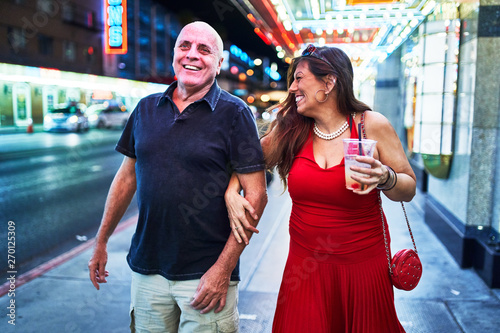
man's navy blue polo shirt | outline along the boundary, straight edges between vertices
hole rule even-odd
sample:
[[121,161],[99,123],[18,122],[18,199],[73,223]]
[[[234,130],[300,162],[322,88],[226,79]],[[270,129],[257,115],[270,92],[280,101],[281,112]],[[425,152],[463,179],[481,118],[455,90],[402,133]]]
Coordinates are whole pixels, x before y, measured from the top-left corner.
[[[216,262],[226,243],[231,232],[224,196],[232,172],[247,173],[263,170],[264,166],[262,151],[253,114],[243,101],[221,89],[215,82],[205,97],[191,104],[181,113],[172,101],[172,95],[177,86],[175,81],[165,92],[151,95],[142,99],[133,112],[116,147],[117,151],[136,160],[137,199],[139,208],[138,222],[127,259],[132,270],[142,274],[160,274],[169,280],[181,280],[198,279]],[[239,264],[231,275],[231,280],[239,280]]]

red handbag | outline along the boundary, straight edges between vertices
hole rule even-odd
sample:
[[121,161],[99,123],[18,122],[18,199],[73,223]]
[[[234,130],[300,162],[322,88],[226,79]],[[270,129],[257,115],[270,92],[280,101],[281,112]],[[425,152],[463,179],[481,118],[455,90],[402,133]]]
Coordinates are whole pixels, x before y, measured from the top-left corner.
[[420,261],[411,229],[403,202],[401,202],[402,207],[413,244],[414,249],[404,249],[397,252],[391,260],[389,253],[390,253],[386,235],[385,225],[380,194],[378,192],[378,197],[382,220],[384,239],[388,261],[390,277],[395,288],[408,291],[413,290],[418,284],[422,275],[422,265]]
[[415,288],[419,282],[422,274],[422,266],[419,258],[417,253],[412,249],[404,249],[397,252],[394,256],[391,261],[391,276],[393,285],[398,289],[407,290],[407,291],[411,290]]

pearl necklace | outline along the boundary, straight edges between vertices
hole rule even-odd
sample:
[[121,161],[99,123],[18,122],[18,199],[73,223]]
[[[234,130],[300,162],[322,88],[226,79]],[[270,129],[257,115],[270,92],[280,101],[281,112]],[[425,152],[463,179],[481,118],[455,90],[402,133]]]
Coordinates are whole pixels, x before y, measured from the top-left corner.
[[[319,130],[315,121],[313,129],[315,135],[316,135],[320,138],[326,140],[330,140],[334,139],[338,137],[346,131],[349,126],[349,125],[348,121],[344,121],[346,122],[336,131],[332,133],[328,134],[325,133]],[[356,113],[353,113],[353,119],[356,115]]]

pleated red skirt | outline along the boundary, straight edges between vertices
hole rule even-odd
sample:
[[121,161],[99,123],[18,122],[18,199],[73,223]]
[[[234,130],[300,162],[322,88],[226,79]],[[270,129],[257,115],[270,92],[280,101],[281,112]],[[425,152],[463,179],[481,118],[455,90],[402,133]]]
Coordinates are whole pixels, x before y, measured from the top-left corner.
[[312,257],[303,258],[290,252],[288,258],[278,298],[272,331],[276,333],[303,333],[307,332],[322,333],[396,333],[405,332],[398,319],[395,310],[393,288],[388,275],[387,259],[384,253],[368,260],[352,264],[343,264],[325,263]]

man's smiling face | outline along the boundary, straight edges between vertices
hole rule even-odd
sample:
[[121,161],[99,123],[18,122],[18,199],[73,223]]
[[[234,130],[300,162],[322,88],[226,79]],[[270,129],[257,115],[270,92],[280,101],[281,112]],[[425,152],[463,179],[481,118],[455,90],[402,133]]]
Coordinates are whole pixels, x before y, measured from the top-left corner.
[[187,87],[191,87],[195,86],[202,88],[213,83],[215,76],[219,74],[222,63],[222,43],[216,33],[207,25],[199,23],[192,23],[183,28],[177,39],[174,51],[173,67],[179,83]]

